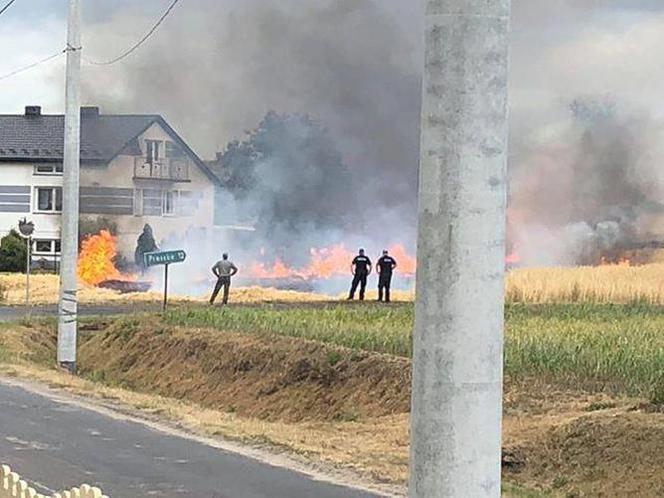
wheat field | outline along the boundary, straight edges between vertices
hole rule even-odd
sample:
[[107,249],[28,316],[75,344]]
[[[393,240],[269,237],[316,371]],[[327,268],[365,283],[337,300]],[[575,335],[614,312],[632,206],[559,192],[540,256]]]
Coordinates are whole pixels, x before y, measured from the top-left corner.
[[[518,303],[552,304],[559,303],[608,303],[623,304],[640,303],[664,306],[664,262],[639,266],[609,265],[592,267],[515,269],[506,275],[506,303]],[[261,302],[270,301],[305,302],[327,300],[330,296],[308,293],[253,287],[232,289],[232,301],[237,302]],[[160,291],[138,294],[123,294],[113,290],[81,285],[79,291],[80,302],[95,303],[147,302],[158,302],[161,298]],[[32,275],[31,280],[31,301],[35,304],[53,304],[57,302],[58,290],[58,277],[54,275]],[[25,276],[21,274],[0,274],[0,302],[11,305],[22,304],[25,298]],[[174,296],[173,301],[202,302],[207,296]],[[394,298],[399,301],[412,301],[415,293],[407,291],[396,292]],[[375,291],[369,291],[366,299],[375,299]],[[336,297],[342,300],[345,294]]]
[[659,263],[640,266],[610,265],[591,267],[518,269],[509,273],[506,280],[506,301],[514,303],[613,303],[620,304],[641,303],[659,305],[664,305],[664,264]]
[[[164,298],[161,289],[143,293],[121,293],[115,290],[96,287],[81,283],[78,289],[79,302],[87,304],[113,304],[158,303]],[[326,296],[310,293],[255,287],[238,287],[231,289],[231,301],[238,303],[255,303],[275,301],[286,302],[308,302],[325,300]],[[34,305],[43,305],[56,304],[58,300],[59,284],[59,279],[57,275],[47,274],[39,274],[30,276],[30,302]],[[26,278],[24,274],[6,274],[0,274],[0,303],[6,305],[22,305],[25,301],[25,292]],[[169,296],[169,302],[180,303],[205,303],[209,298],[208,294],[196,296],[184,296],[173,294]]]

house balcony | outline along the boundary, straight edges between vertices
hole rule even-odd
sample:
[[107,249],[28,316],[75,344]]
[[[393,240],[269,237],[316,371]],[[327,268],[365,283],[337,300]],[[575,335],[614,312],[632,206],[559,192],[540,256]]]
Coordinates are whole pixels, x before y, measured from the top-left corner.
[[134,174],[134,179],[147,180],[160,180],[176,182],[190,182],[189,169],[189,165],[187,161],[183,159],[162,159],[158,161],[147,162],[145,157],[135,157]]

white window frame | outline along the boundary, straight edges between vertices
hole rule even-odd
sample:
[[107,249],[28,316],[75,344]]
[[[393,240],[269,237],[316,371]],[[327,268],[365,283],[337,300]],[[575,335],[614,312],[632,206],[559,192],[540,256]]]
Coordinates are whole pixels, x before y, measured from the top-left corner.
[[134,216],[144,216],[144,189],[136,188],[134,191]]
[[[60,202],[63,203],[63,198],[62,187],[58,186],[35,186],[33,198],[34,198],[34,207],[33,212],[43,214],[58,214],[62,213],[62,209],[57,210],[57,200],[58,196],[57,192],[60,191]],[[53,208],[49,210],[43,210],[39,208],[39,190],[51,190],[53,196],[52,200]]]
[[[164,189],[162,192],[162,216],[167,217],[173,217],[178,216],[179,194],[179,190],[170,190]],[[171,210],[169,213],[166,208],[167,204],[167,197],[170,193],[171,197]]]
[[150,164],[160,164],[165,157],[165,148],[164,141],[161,140],[145,139],[145,154],[146,162]]
[[[44,239],[41,238],[37,239],[33,239],[32,254],[36,256],[47,255],[53,256],[54,255],[59,255],[62,251],[56,251],[56,243],[60,241],[60,239]],[[47,242],[51,245],[49,251],[37,251],[37,244],[41,242]]]
[[[38,163],[34,165],[33,175],[37,176],[63,176],[63,163],[55,162],[53,163]],[[39,168],[47,167],[45,166],[50,166],[50,171],[39,171]]]

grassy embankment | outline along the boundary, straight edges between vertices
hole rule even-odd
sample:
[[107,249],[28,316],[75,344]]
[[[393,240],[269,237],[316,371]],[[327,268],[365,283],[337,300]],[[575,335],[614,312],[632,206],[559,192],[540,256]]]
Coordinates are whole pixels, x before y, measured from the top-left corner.
[[[527,305],[513,304],[506,307],[505,374],[514,379],[536,377],[569,386],[584,387],[660,399],[664,397],[664,309],[646,305]],[[223,310],[197,307],[177,309],[167,313],[165,320],[172,325],[208,327],[226,331],[274,336],[282,335],[318,341],[339,346],[406,357],[411,356],[411,327],[413,316],[413,304],[402,304],[389,307],[364,306],[284,307],[267,305],[256,308],[228,308]]]
[[[112,320],[86,319],[81,328],[80,367],[84,380],[75,380],[44,370],[51,365],[55,339],[53,321],[1,326],[0,362],[15,364],[0,369],[6,373],[26,371],[36,378],[80,392],[118,400],[202,432],[254,443],[264,442],[334,466],[351,467],[382,482],[403,483],[407,475],[410,330],[413,311],[412,303],[391,306],[312,303],[261,305],[220,308],[194,307],[171,310],[165,317],[138,315]],[[505,470],[508,482],[553,493],[594,495],[614,489],[639,494],[653,486],[664,491],[664,484],[653,469],[664,464],[664,430],[662,416],[640,407],[646,397],[658,402],[664,351],[664,310],[644,305],[510,305],[507,309],[505,446],[518,467]]]

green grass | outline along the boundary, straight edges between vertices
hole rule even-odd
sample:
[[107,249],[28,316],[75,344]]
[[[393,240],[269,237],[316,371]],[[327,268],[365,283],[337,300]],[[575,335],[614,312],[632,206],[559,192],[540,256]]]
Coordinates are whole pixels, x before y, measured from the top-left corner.
[[551,306],[509,306],[506,313],[507,325],[505,370],[509,376],[543,377],[573,385],[590,386],[594,388],[656,398],[664,389],[664,308],[640,305],[632,306],[601,305],[555,305]]
[[546,492],[529,490],[513,484],[503,482],[502,487],[502,497],[507,498],[540,498],[549,497],[552,495]]
[[199,307],[174,309],[166,313],[165,319],[168,323],[176,325],[210,327],[225,331],[255,333],[270,335],[282,335],[324,342],[345,347],[386,353],[402,356],[411,356],[412,304],[400,304],[389,307],[368,305],[357,306],[330,305],[323,307],[285,307],[277,305],[266,305],[258,307],[205,308]]
[[[654,400],[664,399],[664,308],[640,304],[630,305],[508,305],[506,311],[505,373],[512,378],[542,378],[570,385],[650,397]],[[407,357],[411,355],[412,304],[401,304],[388,307],[371,305],[353,306],[331,304],[324,307],[286,307],[275,305],[252,307],[206,308],[202,307],[174,309],[166,314],[165,321],[175,325],[210,327],[224,331],[261,334],[269,336],[282,335],[320,341],[335,345]]]

